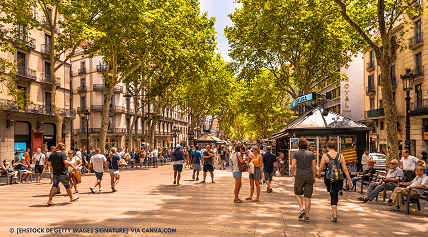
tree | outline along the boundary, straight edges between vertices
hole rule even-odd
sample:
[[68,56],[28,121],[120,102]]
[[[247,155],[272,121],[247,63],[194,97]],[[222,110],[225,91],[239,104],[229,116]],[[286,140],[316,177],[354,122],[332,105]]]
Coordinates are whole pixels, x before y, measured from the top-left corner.
[[339,69],[350,61],[350,57],[355,50],[351,47],[355,36],[347,33],[341,24],[339,14],[331,10],[332,4],[323,0],[297,0],[283,1],[269,0],[265,1],[257,0],[241,0],[242,7],[229,16],[234,26],[226,27],[225,31],[231,48],[230,56],[240,69],[240,77],[249,80],[256,77],[262,69],[267,68],[272,72],[278,86],[293,98],[297,98],[300,92],[309,93],[314,85],[323,82],[332,82],[342,79]]
[[359,34],[366,46],[374,51],[377,62],[381,72],[381,77],[380,82],[382,89],[382,98],[384,106],[385,116],[385,120],[387,128],[387,166],[392,159],[398,158],[398,148],[396,108],[393,96],[392,83],[390,83],[390,70],[396,56],[396,51],[401,47],[405,46],[405,42],[402,38],[405,32],[397,34],[397,28],[411,23],[410,19],[405,15],[414,16],[419,14],[424,7],[419,4],[417,0],[401,0],[389,1],[381,0],[349,1],[333,0],[336,4],[335,9],[340,12],[343,19],[351,26],[353,31]]
[[[1,22],[17,26],[24,27],[25,31],[23,33],[27,34],[29,30],[36,28],[40,30],[45,29],[50,33],[50,43],[42,44],[42,52],[49,53],[50,68],[46,69],[50,74],[45,73],[46,81],[52,82],[51,93],[51,109],[56,119],[56,143],[61,142],[62,134],[62,125],[64,120],[63,109],[58,106],[56,102],[57,86],[57,80],[56,73],[74,54],[78,46],[84,41],[93,37],[90,27],[96,20],[97,12],[90,11],[95,3],[93,1],[75,0],[71,1],[51,0],[5,0],[0,3],[0,9],[5,15],[1,18]],[[39,11],[43,12],[43,16],[37,16]],[[13,29],[15,34],[20,33]]]

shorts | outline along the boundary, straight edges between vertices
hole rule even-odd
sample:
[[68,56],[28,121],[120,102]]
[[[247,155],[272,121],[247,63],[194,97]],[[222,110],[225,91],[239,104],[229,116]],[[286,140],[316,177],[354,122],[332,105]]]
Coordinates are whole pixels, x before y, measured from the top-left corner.
[[103,173],[104,172],[95,172],[95,177],[96,175],[97,180],[102,181]]
[[264,172],[264,175],[265,181],[272,181],[272,180],[274,173],[275,172]]
[[261,180],[262,176],[261,178],[261,171],[260,167],[255,167],[255,171],[254,174],[250,174],[249,177],[249,179],[257,180],[255,181]]
[[213,172],[214,170],[213,165],[209,164],[204,164],[203,168],[203,172]]
[[201,165],[199,164],[193,164],[193,169],[196,171],[201,171],[202,169],[201,170]]
[[157,163],[157,157],[153,157],[153,161],[151,162],[156,163]]
[[176,164],[178,165],[174,164],[173,166],[173,170],[175,171],[182,172],[183,164]]
[[220,161],[220,165],[221,163],[222,165],[226,163],[226,160],[225,159],[221,159]]
[[42,165],[35,165],[35,173],[42,173],[43,171],[44,166]]
[[140,159],[138,158],[139,159],[135,159],[136,164],[137,163],[140,163]]
[[63,184],[66,189],[69,189],[70,187],[68,175],[53,175],[53,183],[52,187],[56,187],[58,188],[60,181]]
[[295,176],[294,189],[295,195],[304,195],[305,198],[311,198],[313,192],[313,188],[314,180],[313,174],[309,174],[305,175],[297,175]]
[[234,172],[233,173],[233,177],[236,178],[241,178],[242,176],[242,172],[236,171]]
[[118,169],[109,169],[109,173],[112,174],[114,174],[114,176],[119,177],[120,174]]

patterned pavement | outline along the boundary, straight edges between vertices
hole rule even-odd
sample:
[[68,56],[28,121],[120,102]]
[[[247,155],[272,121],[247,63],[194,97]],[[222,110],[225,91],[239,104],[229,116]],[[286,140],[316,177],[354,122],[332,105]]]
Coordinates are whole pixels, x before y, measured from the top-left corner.
[[[390,213],[388,208],[375,201],[363,204],[355,199],[360,194],[352,192],[340,197],[338,223],[330,222],[331,211],[329,197],[322,182],[318,180],[315,185],[310,218],[311,222],[304,222],[297,219],[298,207],[291,186],[291,178],[287,177],[274,178],[273,185],[274,193],[266,193],[266,186],[262,184],[261,202],[244,201],[244,203],[233,203],[234,180],[230,170],[214,170],[216,184],[195,182],[191,178],[191,170],[183,169],[181,186],[173,186],[172,165],[168,164],[155,169],[121,169],[121,178],[115,193],[111,193],[108,174],[104,174],[103,181],[104,192],[92,194],[89,189],[95,181],[95,174],[85,174],[82,178],[82,183],[78,185],[80,200],[74,203],[68,202],[69,198],[62,194],[52,199],[58,205],[50,207],[45,206],[48,199],[48,193],[51,186],[48,179],[43,179],[43,183],[27,183],[18,185],[0,186],[1,213],[0,218],[0,236],[173,236],[348,236],[428,236],[428,219],[427,202],[422,203],[422,211],[418,212],[413,208],[410,215],[406,215],[404,210],[400,213]],[[244,175],[240,198],[243,199],[249,195],[248,173]]]

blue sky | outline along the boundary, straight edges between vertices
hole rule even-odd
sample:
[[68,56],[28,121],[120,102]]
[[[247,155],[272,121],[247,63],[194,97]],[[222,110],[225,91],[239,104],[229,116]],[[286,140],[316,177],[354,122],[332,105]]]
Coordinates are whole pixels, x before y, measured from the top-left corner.
[[201,12],[208,12],[209,17],[216,17],[216,22],[215,26],[217,33],[217,52],[221,53],[222,57],[228,62],[232,61],[228,55],[228,42],[225,36],[223,31],[226,26],[233,25],[228,15],[231,13],[233,13],[235,8],[239,8],[241,4],[233,3],[237,0],[199,0],[201,4]]

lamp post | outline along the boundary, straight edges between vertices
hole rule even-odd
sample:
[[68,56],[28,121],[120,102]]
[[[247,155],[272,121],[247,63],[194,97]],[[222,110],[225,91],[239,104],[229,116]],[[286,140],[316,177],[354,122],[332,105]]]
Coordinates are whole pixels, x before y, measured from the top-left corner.
[[89,151],[89,118],[91,113],[90,113],[87,109],[84,113],[86,121],[87,133],[87,146],[86,148],[88,154]]
[[174,148],[177,143],[177,136],[179,131],[175,125],[173,127],[172,133],[173,131],[173,137],[175,141],[175,144],[173,141],[174,144]]
[[406,100],[406,123],[405,127],[406,133],[405,147],[409,152],[410,155],[411,142],[410,139],[410,101],[411,97],[410,96],[410,92],[413,88],[414,77],[415,77],[411,69],[407,68],[406,71],[405,75],[400,76],[403,81],[403,89],[406,93],[405,102]]

